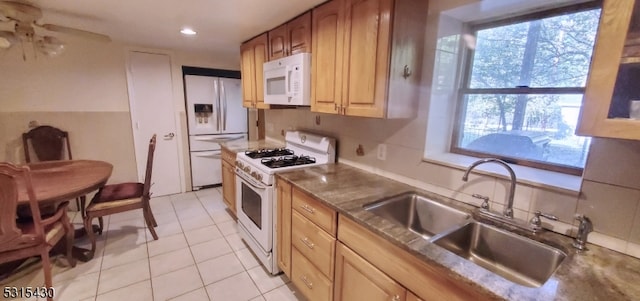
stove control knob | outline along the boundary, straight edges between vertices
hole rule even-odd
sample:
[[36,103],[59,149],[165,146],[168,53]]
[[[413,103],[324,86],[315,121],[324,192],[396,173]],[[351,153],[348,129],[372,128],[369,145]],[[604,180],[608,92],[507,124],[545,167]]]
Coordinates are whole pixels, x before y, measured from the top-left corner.
[[256,177],[258,181],[262,181],[263,177],[262,174],[257,174],[257,177]]
[[251,170],[249,166],[244,166],[242,169],[244,172],[249,173]]
[[255,172],[251,172],[251,176],[256,179],[258,179],[258,175],[257,172],[253,171]]
[[244,165],[239,161],[237,161],[236,160],[235,165],[241,169],[242,169]]

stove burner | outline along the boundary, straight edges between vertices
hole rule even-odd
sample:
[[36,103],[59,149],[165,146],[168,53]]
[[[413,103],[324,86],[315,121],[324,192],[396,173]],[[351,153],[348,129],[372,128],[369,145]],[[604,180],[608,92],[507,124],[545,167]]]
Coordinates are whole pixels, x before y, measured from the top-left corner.
[[293,151],[285,148],[278,148],[274,149],[262,149],[251,151],[246,151],[245,153],[248,157],[253,159],[260,158],[273,157],[282,156],[293,155],[294,153]]
[[265,158],[261,160],[262,164],[270,168],[276,168],[292,166],[299,165],[311,164],[316,163],[316,159],[312,157],[308,156],[304,156],[286,155],[288,156],[283,156],[276,158]]

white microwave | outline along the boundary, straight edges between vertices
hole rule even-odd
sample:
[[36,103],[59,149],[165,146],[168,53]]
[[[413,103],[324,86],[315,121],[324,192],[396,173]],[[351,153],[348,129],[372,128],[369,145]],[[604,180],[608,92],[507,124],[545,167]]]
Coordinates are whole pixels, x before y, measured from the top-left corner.
[[263,67],[264,77],[264,102],[268,104],[285,105],[310,106],[310,91],[311,53],[299,53],[290,56],[264,63]]

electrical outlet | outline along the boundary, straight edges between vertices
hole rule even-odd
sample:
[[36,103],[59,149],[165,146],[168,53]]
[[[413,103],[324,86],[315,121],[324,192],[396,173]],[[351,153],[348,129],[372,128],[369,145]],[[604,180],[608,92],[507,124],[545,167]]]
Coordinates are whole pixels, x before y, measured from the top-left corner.
[[386,160],[386,155],[387,151],[386,144],[379,144],[377,150],[377,159],[382,160]]

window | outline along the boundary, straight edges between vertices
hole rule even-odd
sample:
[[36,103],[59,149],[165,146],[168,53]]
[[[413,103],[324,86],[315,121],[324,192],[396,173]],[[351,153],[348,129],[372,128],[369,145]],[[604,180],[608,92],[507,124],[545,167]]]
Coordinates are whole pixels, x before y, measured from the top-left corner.
[[600,8],[582,5],[542,12],[526,16],[470,26],[474,39],[467,39],[469,50],[465,55],[465,67],[459,97],[458,112],[451,147],[451,152],[480,157],[498,157],[518,164],[579,175],[583,170],[591,139],[574,135],[590,64],[600,13]]

